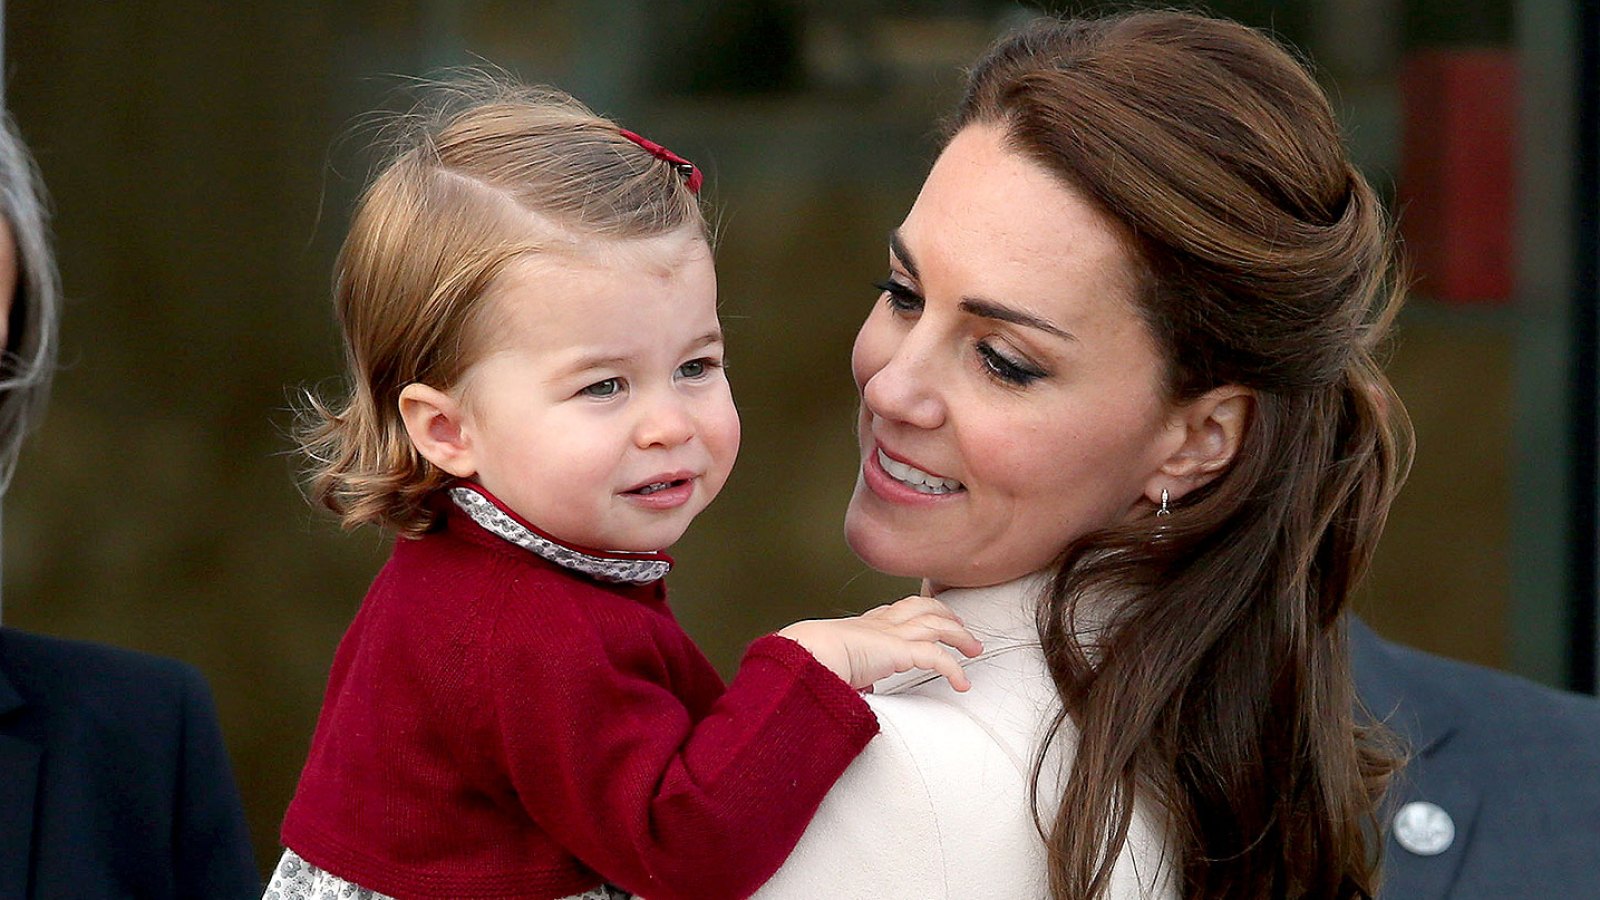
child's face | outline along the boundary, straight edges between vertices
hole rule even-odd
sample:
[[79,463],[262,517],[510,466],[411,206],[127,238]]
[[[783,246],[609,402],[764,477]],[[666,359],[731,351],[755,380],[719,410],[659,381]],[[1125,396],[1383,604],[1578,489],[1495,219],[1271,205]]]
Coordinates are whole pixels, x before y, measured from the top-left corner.
[[477,481],[525,519],[561,540],[596,549],[647,551],[671,546],[724,486],[737,452],[740,428],[723,367],[724,347],[716,309],[716,284],[710,250],[699,234],[686,229],[656,238],[602,243],[577,255],[540,255],[516,263],[497,280],[490,302],[490,351],[467,371],[461,384],[463,437],[472,449]]

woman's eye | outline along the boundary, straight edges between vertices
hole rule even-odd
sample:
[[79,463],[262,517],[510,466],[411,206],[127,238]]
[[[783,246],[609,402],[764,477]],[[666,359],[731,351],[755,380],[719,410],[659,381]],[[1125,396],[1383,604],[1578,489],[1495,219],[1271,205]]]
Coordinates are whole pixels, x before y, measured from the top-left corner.
[[883,294],[886,303],[894,311],[900,313],[917,313],[923,308],[923,299],[907,286],[891,279],[886,279],[873,285]]
[[583,395],[596,398],[606,398],[616,395],[622,388],[622,380],[618,378],[609,378],[584,387],[579,393]]
[[1019,386],[1025,386],[1046,376],[1046,372],[1028,364],[1013,360],[1002,354],[987,343],[979,342],[977,349],[983,364],[990,374],[1008,384]]

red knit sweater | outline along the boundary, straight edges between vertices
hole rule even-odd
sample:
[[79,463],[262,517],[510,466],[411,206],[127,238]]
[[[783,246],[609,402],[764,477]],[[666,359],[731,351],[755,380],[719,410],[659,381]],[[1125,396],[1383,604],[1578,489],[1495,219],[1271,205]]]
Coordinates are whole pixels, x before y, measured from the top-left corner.
[[603,585],[489,533],[451,504],[444,526],[418,539],[400,539],[339,647],[308,759],[283,825],[282,842],[310,863],[364,887],[401,898],[558,898],[607,882],[655,900],[742,898],[768,879],[792,849],[827,790],[877,730],[876,720],[858,694],[792,641],[769,635],[752,643],[732,684],[725,685],[669,612],[660,580],[643,586]]

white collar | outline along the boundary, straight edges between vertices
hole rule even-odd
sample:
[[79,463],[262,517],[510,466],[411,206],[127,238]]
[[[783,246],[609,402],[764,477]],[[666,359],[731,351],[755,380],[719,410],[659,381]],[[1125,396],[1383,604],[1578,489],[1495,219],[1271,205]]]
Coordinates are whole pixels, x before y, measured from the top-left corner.
[[1022,644],[1039,645],[1036,615],[1037,607],[1049,584],[1053,571],[1045,569],[1002,584],[973,588],[948,588],[935,595],[956,613],[971,632],[988,646],[997,640],[1011,645]]
[[[954,649],[949,651],[963,668],[1000,656],[1010,656],[1020,651],[1037,650],[1041,648],[1036,619],[1036,610],[1053,573],[1049,570],[1034,573],[1006,583],[976,588],[948,588],[935,595],[956,613],[972,634],[982,642],[984,651],[972,658],[961,657]],[[900,693],[933,681],[940,676],[927,670],[914,669],[883,678],[874,684],[874,692],[881,695]]]
[[[935,595],[958,615],[971,633],[983,643],[984,650],[976,657],[966,658],[951,650],[963,668],[1000,656],[1010,656],[1019,651],[1039,651],[1042,647],[1037,625],[1037,609],[1056,573],[1048,568],[1002,584],[973,588],[948,588]],[[1086,644],[1091,660],[1096,655],[1092,641],[1104,621],[1101,606],[1080,604],[1077,611],[1078,639]],[[874,685],[875,692],[881,694],[902,692],[940,677],[926,670],[911,670],[882,679]]]

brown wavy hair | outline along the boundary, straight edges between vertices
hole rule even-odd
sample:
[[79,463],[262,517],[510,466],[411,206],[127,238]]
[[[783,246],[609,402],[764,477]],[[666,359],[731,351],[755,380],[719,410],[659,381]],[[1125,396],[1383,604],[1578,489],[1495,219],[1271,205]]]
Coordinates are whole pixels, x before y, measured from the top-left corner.
[[[1035,812],[1048,843],[1051,895],[1078,900],[1101,897],[1129,832],[1135,795],[1160,807],[1183,898],[1342,898],[1374,895],[1378,868],[1376,806],[1396,760],[1386,733],[1357,721],[1342,613],[1370,558],[1410,456],[1410,425],[1376,359],[1403,290],[1390,225],[1371,187],[1351,164],[1325,96],[1308,72],[1276,42],[1237,23],[1174,12],[1137,12],[1093,20],[1041,20],[1001,40],[974,67],[950,132],[975,123],[1000,126],[1012,150],[1046,168],[1126,227],[1141,280],[1137,307],[1166,362],[1167,399],[1179,404],[1227,384],[1250,388],[1255,402],[1236,457],[1226,472],[1183,498],[1157,532],[1151,518],[1089,534],[1065,550],[1038,619],[1047,663],[1063,704],[1057,731],[1068,717],[1082,734],[1060,797],[1040,800],[1035,769]],[[1074,617],[1083,597],[1116,597],[1116,613],[1088,652],[1075,636]]]
[[346,528],[371,523],[415,536],[434,524],[427,497],[452,479],[415,451],[397,408],[400,392],[414,381],[449,391],[485,350],[495,325],[485,296],[503,269],[527,254],[572,252],[586,241],[649,238],[689,227],[708,234],[700,203],[676,168],[622,135],[618,126],[557,89],[518,85],[502,76],[472,73],[454,82],[432,84],[418,111],[395,123],[389,158],[360,198],[336,265],[334,305],[344,342],[348,381],[337,400],[325,400],[307,391],[297,438],[308,463],[307,484],[310,497],[338,514]]

